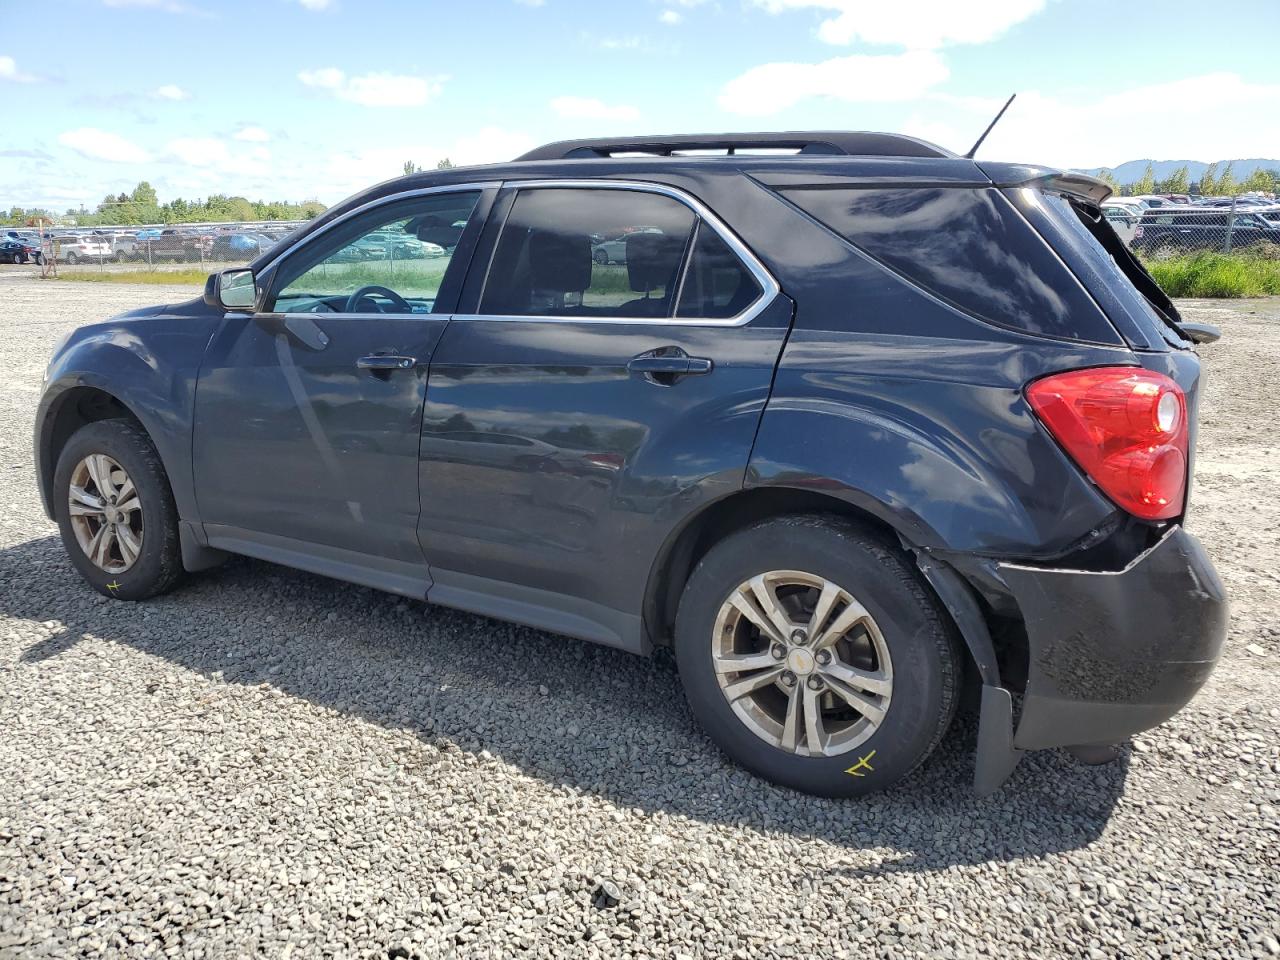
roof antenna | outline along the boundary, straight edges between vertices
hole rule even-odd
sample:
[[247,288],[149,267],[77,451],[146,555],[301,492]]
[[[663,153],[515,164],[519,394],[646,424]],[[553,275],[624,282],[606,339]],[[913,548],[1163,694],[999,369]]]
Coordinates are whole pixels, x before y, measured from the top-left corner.
[[1010,97],[968,152],[962,156],[967,159],[973,159],[978,149],[1007,110],[1018,94],[1014,93]]

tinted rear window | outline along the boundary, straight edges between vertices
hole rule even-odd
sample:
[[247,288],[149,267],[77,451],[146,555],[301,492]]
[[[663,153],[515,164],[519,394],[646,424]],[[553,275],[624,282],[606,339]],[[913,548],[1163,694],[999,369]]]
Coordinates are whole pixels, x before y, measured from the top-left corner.
[[907,189],[856,188],[838,189],[795,188],[781,191],[787,198],[866,253],[952,306],[986,321],[1039,335],[1107,343],[1116,342],[1116,332],[1070,271],[1002,195],[995,189],[914,187]]
[[682,318],[728,319],[737,316],[763,293],[759,284],[719,234],[705,223],[699,222],[691,259],[685,273],[676,315]]

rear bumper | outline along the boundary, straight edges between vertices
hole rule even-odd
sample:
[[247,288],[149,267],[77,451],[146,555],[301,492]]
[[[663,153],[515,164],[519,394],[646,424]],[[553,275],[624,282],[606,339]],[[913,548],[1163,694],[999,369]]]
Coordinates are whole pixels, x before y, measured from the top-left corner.
[[1029,645],[1028,679],[1012,746],[1022,750],[1116,742],[1162,723],[1185,705],[1207,680],[1219,655],[1227,624],[1228,610],[1224,587],[1199,541],[1180,527],[1174,527],[1156,544],[1119,572],[1092,572],[999,564],[999,571],[1024,615]]

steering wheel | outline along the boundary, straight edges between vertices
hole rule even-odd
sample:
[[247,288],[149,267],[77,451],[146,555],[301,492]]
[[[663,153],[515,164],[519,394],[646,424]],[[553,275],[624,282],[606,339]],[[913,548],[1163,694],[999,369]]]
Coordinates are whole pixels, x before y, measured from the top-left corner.
[[351,294],[346,303],[343,312],[350,313],[356,312],[361,300],[368,296],[377,295],[389,300],[398,312],[408,313],[413,312],[410,304],[402,297],[394,291],[379,285],[366,285],[358,289]]

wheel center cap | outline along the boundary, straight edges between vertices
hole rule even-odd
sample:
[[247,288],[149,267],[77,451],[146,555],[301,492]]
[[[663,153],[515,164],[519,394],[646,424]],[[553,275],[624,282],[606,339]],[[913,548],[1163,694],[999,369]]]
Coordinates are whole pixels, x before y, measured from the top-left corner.
[[803,648],[792,648],[787,655],[786,663],[789,670],[798,676],[806,676],[813,672],[815,665],[814,655],[808,650]]

